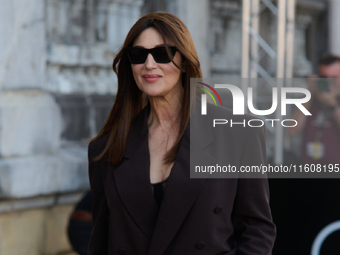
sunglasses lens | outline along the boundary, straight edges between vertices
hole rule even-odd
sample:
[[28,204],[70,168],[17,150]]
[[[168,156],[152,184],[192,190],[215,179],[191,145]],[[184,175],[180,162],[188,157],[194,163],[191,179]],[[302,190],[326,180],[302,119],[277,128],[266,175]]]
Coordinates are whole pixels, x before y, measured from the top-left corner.
[[137,48],[138,47],[134,48],[129,48],[127,52],[128,56],[129,59],[132,64],[140,64],[145,62],[148,53],[146,49],[142,48]]
[[[169,58],[168,54],[165,47],[158,47],[154,49],[153,56],[156,62],[161,63],[167,63],[171,62],[172,58]],[[174,47],[170,47],[170,49],[172,56],[174,56],[174,52],[175,53],[172,48],[176,48]]]
[[136,47],[132,48],[127,48],[127,54],[131,64],[140,64],[145,63],[146,60],[149,53],[150,52],[157,63],[170,63],[177,50],[178,49],[174,46],[170,46],[169,48],[172,56],[171,58],[169,57],[165,47],[161,46],[163,47],[157,47],[152,49],[148,49]]

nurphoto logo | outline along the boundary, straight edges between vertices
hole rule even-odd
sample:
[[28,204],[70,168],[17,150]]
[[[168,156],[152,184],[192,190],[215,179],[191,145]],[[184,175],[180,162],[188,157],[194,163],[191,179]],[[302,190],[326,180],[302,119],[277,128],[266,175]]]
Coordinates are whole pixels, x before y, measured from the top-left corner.
[[[281,101],[281,115],[283,116],[287,115],[287,104],[295,105],[305,115],[311,115],[311,113],[302,105],[311,99],[311,95],[310,91],[304,88],[290,87],[282,87],[279,91],[277,87],[272,87],[272,103],[270,109],[260,110],[255,108],[253,102],[253,88],[248,86],[247,93],[247,102],[248,110],[253,114],[259,116],[266,116],[272,114],[277,110],[279,96]],[[208,88],[207,89],[199,87],[197,87],[207,93],[201,95],[201,115],[207,115],[207,94],[211,97],[216,106],[217,104],[215,98],[211,92],[208,89],[209,89],[218,97],[221,107],[222,105],[222,101],[219,95],[215,89],[226,89],[231,92],[233,100],[233,115],[245,115],[245,97],[243,91],[235,85],[227,84],[215,84],[214,87],[202,82],[196,82]],[[241,122],[233,122],[233,120],[221,119],[214,119],[213,126],[229,124],[232,126],[236,124],[246,126],[246,124],[251,127],[260,127],[264,125],[265,121],[270,123],[274,127],[274,123],[280,121],[282,126],[285,127],[294,127],[299,123],[294,119],[282,119],[284,120],[276,119],[253,119]],[[299,93],[305,96],[301,98],[288,98],[288,93]]]

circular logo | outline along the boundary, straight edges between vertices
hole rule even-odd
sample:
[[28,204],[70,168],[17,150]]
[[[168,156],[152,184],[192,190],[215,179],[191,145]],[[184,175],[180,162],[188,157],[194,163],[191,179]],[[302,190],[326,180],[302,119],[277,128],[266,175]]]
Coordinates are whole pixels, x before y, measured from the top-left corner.
[[331,223],[324,227],[318,234],[314,240],[312,246],[311,255],[320,255],[320,251],[323,244],[327,237],[333,233],[338,230],[340,230],[340,220]]

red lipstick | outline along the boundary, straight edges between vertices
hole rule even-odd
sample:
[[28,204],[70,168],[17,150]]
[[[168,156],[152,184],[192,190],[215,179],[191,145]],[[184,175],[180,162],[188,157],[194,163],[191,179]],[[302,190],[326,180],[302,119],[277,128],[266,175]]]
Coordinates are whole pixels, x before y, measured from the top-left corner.
[[157,81],[162,77],[161,75],[153,74],[146,74],[142,76],[145,81],[149,83],[153,83]]

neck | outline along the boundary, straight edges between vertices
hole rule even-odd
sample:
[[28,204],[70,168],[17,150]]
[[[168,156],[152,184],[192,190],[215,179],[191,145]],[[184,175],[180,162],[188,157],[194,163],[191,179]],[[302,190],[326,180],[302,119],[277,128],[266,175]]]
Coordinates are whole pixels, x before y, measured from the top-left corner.
[[149,97],[150,107],[151,105],[150,112],[148,119],[148,126],[154,128],[160,126],[166,129],[170,129],[174,126],[177,126],[180,122],[182,104],[183,96],[183,90],[170,98],[156,97]]

